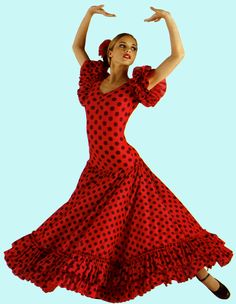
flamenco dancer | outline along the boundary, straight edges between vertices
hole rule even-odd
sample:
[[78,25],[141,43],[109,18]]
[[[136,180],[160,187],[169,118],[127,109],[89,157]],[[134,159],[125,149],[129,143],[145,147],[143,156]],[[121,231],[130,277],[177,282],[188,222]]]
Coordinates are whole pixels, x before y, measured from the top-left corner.
[[77,92],[79,100],[86,112],[88,141],[89,145],[89,158],[69,199],[35,230],[13,242],[12,247],[4,252],[6,263],[19,278],[30,281],[47,293],[59,286],[88,297],[99,299],[114,303],[127,301],[145,293],[163,283],[167,286],[174,280],[180,283],[196,277],[200,281],[216,296],[221,299],[229,299],[230,293],[226,286],[207,272],[217,263],[222,267],[230,262],[233,253],[217,235],[204,229],[176,196],[151,170],[140,156],[137,150],[127,142],[124,133],[127,122],[132,113],[140,103],[148,107],[154,107],[164,95],[167,87],[166,78],[183,59],[184,51],[177,27],[170,12],[152,7],[154,14],[146,22],[165,20],[169,32],[171,45],[171,54],[156,69],[148,65],[136,66],[133,70],[132,77],[128,78],[128,68],[135,60],[138,49],[138,42],[131,33],[121,33],[111,39],[104,40],[100,45],[98,51],[103,60],[91,60],[85,50],[85,44],[88,27],[92,17],[97,13],[109,17],[116,16],[105,11],[102,5],[89,7],[80,25],[73,44],[73,51],[80,65],[80,78]]

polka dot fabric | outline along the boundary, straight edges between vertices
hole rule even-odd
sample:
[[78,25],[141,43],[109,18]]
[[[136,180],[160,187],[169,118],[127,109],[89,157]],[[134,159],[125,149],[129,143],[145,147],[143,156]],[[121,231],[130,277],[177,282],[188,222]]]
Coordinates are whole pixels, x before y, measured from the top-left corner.
[[192,279],[203,266],[210,268],[218,262],[221,267],[230,262],[233,253],[217,235],[203,228],[174,194],[150,169],[137,152],[126,140],[124,133],[128,119],[140,102],[145,106],[154,106],[166,92],[166,79],[161,80],[153,89],[147,90],[148,78],[154,70],[149,66],[134,67],[132,78],[121,86],[109,92],[103,93],[100,89],[101,81],[109,75],[102,61],[86,60],[81,67],[78,94],[79,100],[86,110],[88,140],[89,144],[89,158],[81,174],[75,189],[68,200],[35,230],[12,243],[12,247],[4,252],[6,261],[14,274],[39,286],[45,292],[51,292],[58,286],[77,292],[85,296],[115,303],[128,301],[147,292],[163,283],[167,286],[174,280],[180,283]]

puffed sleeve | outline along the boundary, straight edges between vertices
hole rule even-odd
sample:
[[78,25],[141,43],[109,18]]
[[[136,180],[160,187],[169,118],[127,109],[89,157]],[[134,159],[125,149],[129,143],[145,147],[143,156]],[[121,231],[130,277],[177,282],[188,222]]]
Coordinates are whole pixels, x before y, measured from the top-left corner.
[[159,82],[150,90],[147,89],[149,82],[148,80],[154,70],[148,65],[146,65],[142,66],[134,67],[131,80],[134,94],[137,101],[143,104],[144,106],[148,107],[152,106],[153,108],[161,98],[165,94],[167,86],[166,79],[167,78],[165,78]]
[[78,98],[80,102],[84,107],[86,105],[87,97],[90,90],[93,85],[94,82],[102,78],[104,74],[105,72],[106,74],[106,69],[102,60],[94,60],[86,59],[80,68],[80,76],[79,81],[78,83],[79,87],[77,91]]

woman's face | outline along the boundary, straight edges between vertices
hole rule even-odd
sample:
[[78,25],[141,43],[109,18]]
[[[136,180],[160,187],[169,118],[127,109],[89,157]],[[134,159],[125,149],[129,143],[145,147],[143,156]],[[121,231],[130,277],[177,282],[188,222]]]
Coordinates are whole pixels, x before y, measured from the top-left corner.
[[[137,47],[138,49],[135,39],[130,36],[123,36],[118,40],[114,46],[112,51],[109,51],[109,56],[110,56],[113,63],[128,65],[131,65],[134,61],[136,57],[137,51]],[[126,57],[123,56],[126,55]]]

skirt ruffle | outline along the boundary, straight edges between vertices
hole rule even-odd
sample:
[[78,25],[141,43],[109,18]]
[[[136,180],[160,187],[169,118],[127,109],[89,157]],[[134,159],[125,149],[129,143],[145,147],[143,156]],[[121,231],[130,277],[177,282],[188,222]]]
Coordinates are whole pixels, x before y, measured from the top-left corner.
[[115,303],[127,301],[137,296],[141,296],[155,287],[163,283],[167,286],[174,280],[180,283],[192,279],[201,268],[206,267],[210,268],[217,263],[222,267],[229,263],[233,255],[233,253],[217,235],[204,230],[193,238],[186,240],[180,240],[165,246],[160,247],[145,253],[139,256],[135,256],[129,261],[116,260],[114,261],[105,259],[82,252],[76,251],[70,254],[60,251],[56,248],[44,248],[40,247],[35,238],[33,233],[26,235],[12,243],[12,248],[4,252],[6,262],[11,269],[13,273],[21,279],[30,281],[40,288],[45,292],[51,292],[58,286],[77,292],[88,297],[102,299],[109,302]]

